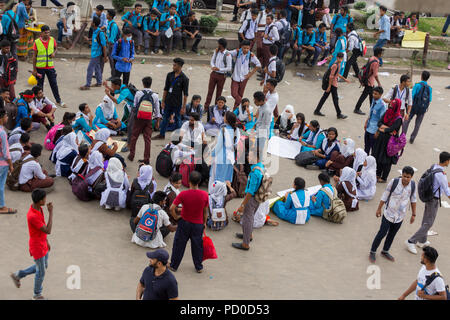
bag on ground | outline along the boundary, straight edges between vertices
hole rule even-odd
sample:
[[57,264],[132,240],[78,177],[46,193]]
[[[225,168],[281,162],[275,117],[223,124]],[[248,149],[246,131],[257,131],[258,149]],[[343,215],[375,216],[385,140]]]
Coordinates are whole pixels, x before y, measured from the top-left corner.
[[155,167],[157,172],[162,176],[167,178],[170,177],[170,176],[173,171],[173,162],[171,156],[171,151],[170,146],[168,146],[160,152],[160,153],[157,157]]
[[304,167],[308,165],[311,165],[317,161],[318,159],[313,153],[312,151],[307,151],[305,152],[301,152],[295,157],[295,161],[298,166],[302,166]]
[[204,233],[203,240],[203,257],[202,261],[204,261],[208,259],[217,259],[217,255],[215,247],[211,238],[206,235],[206,233]]
[[191,172],[195,171],[195,161],[193,156],[188,159],[184,159],[180,165],[179,168],[179,172],[182,176],[182,185],[186,187],[189,187],[189,176]]
[[35,160],[35,158],[33,157],[24,161],[23,159],[28,155],[24,155],[21,159],[18,160],[13,163],[13,171],[9,172],[6,180],[6,184],[9,188],[10,190],[15,191],[19,190],[19,177],[23,164]]
[[323,217],[322,215],[322,217],[327,220],[334,223],[342,223],[346,216],[347,216],[347,212],[344,203],[338,196],[337,190],[333,187],[333,193],[331,193],[329,189],[325,187],[320,189],[329,197],[331,204],[330,209],[326,209],[324,205]]

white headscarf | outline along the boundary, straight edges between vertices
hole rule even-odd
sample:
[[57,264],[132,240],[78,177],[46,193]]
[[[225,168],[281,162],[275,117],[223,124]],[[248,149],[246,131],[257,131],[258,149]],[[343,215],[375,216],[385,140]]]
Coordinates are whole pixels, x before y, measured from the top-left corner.
[[113,101],[106,95],[105,95],[103,99],[103,102],[99,105],[101,108],[103,112],[103,114],[106,120],[109,120],[113,118],[115,109],[115,105]]
[[105,128],[103,128],[96,132],[95,136],[95,140],[101,141],[106,143],[109,137],[110,137],[110,133],[109,129]]
[[376,184],[377,179],[376,178],[376,167],[377,167],[376,163],[376,159],[372,156],[368,156],[365,161],[367,162],[367,166],[364,166],[361,172],[361,179],[366,180],[370,180],[371,184]]
[[61,146],[56,155],[57,160],[61,160],[71,153],[74,149],[78,155],[78,150],[77,137],[74,131],[65,136],[61,142]]
[[342,155],[346,158],[355,153],[355,141],[350,138],[345,138],[342,144],[340,145],[341,149],[340,151]]
[[116,157],[111,157],[108,162],[108,166],[106,170],[107,173],[111,180],[117,183],[122,184],[124,181],[124,176],[125,174],[123,170],[123,166],[119,159],[115,158]]
[[210,197],[218,207],[223,207],[225,198],[227,194],[227,188],[225,182],[218,181],[214,181],[214,183],[210,184],[209,191]]
[[291,105],[286,105],[281,115],[280,122],[280,126],[282,129],[286,129],[288,124],[289,118],[290,115],[294,115],[294,107]]
[[353,168],[357,173],[359,165],[360,166],[363,165],[364,161],[366,160],[367,156],[366,152],[362,149],[361,148],[357,148],[355,151],[355,156],[353,164]]
[[[349,167],[344,167],[341,174],[340,178],[340,182],[344,182],[347,181],[351,183],[352,185],[352,191],[356,191],[356,171],[353,169]],[[343,183],[344,188],[346,188],[346,185]]]
[[153,170],[151,166],[149,165],[143,165],[145,166],[141,166],[139,170],[139,175],[137,179],[140,186],[143,191],[152,181],[153,174]]
[[103,160],[104,162],[103,155],[98,151],[92,151],[89,157],[88,163],[89,162],[88,168],[88,172],[99,166],[103,168],[104,165]]

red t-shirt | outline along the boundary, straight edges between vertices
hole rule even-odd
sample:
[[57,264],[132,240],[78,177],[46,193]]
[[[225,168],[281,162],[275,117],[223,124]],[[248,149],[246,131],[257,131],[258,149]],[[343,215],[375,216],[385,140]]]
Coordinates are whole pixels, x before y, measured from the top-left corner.
[[[45,41],[41,38],[40,39],[42,42],[45,48],[47,49],[49,44],[50,39],[52,39],[52,37],[50,37],[49,40]],[[54,66],[46,66],[48,67],[38,68],[41,69],[54,69]],[[33,46],[33,50],[37,52],[37,50],[36,41]],[[57,47],[57,43],[58,42],[54,41],[54,48],[56,51]]]
[[209,205],[208,193],[202,190],[196,190],[190,190],[182,191],[175,199],[173,203],[176,207],[177,206],[182,203],[182,208],[181,215],[182,219],[191,223],[198,224],[203,224],[203,209]]
[[47,239],[47,234],[39,230],[46,225],[42,209],[39,211],[30,206],[30,208],[27,214],[27,219],[30,239],[29,240],[29,248],[30,254],[35,260],[43,257],[47,254],[48,250]]

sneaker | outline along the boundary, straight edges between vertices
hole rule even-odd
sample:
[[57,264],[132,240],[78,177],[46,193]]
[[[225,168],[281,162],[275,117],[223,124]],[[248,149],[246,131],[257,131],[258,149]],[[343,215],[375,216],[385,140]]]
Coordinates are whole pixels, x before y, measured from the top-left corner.
[[177,269],[175,269],[169,265],[167,267],[170,271],[175,272],[177,272]]
[[419,242],[415,244],[420,248],[423,248],[430,245],[431,244],[430,241],[426,241],[425,243],[421,243]]
[[371,263],[375,263],[376,261],[376,253],[370,252],[369,255],[369,260]]
[[62,101],[59,103],[57,103],[57,105],[63,108],[67,108],[67,105],[63,102]]
[[164,140],[165,138],[166,137],[159,134],[151,138],[151,140]]
[[415,143],[414,142],[414,140],[410,139],[409,142],[411,144]]
[[413,254],[417,254],[417,250],[415,245],[414,243],[410,243],[407,239],[405,243],[407,247],[407,249],[408,251]]
[[390,261],[395,262],[395,258],[387,252],[382,251],[381,254],[384,257]]
[[343,114],[339,114],[338,116],[337,114],[337,119],[345,119],[349,116]]
[[14,285],[18,288],[20,288],[21,285],[20,280],[14,273],[11,273],[10,276],[11,277],[13,282],[14,282]]

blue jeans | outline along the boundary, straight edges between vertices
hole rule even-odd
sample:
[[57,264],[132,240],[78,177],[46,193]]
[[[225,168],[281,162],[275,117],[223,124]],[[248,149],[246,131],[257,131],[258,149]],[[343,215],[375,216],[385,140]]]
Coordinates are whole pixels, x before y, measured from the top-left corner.
[[4,192],[6,179],[8,174],[9,167],[7,166],[1,166],[0,169],[0,208],[3,208],[5,205]]
[[62,41],[64,26],[63,22],[59,21],[57,24],[58,31],[57,42],[59,43],[63,42]]
[[386,39],[378,39],[374,47],[372,48],[374,49],[378,47],[382,47],[380,48],[384,47],[384,44],[385,46],[388,40]]
[[165,135],[169,121],[170,118],[172,114],[175,114],[175,121],[176,127],[177,129],[181,127],[182,123],[180,113],[181,107],[177,107],[167,106],[166,107],[164,111],[163,118],[160,128],[160,134],[161,136],[165,136]]
[[86,86],[90,88],[92,77],[95,70],[95,76],[97,83],[98,84],[102,84],[102,64],[103,56],[98,56],[100,57],[91,58],[87,69]]
[[31,274],[35,274],[34,291],[34,295],[36,296],[41,294],[43,289],[42,285],[44,280],[45,274],[45,270],[47,269],[48,265],[48,252],[45,256],[39,259],[35,260],[35,264],[27,268],[28,269],[18,271],[16,274],[19,279],[23,278]]
[[450,24],[450,13],[447,17],[446,21],[443,27],[442,32],[444,34],[446,33],[448,28]]

